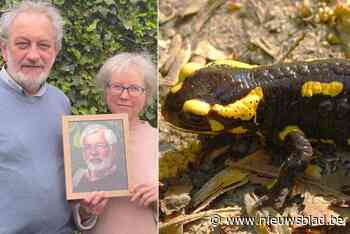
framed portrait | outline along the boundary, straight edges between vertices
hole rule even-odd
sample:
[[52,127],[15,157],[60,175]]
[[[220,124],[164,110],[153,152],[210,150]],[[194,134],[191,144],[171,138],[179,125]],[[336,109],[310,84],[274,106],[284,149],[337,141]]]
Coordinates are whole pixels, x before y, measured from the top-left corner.
[[63,130],[64,160],[66,189],[66,195],[68,200],[79,199],[85,198],[87,194],[94,191],[105,191],[107,197],[128,196],[128,174],[127,151],[128,119],[126,114],[105,114],[103,115],[63,116]]

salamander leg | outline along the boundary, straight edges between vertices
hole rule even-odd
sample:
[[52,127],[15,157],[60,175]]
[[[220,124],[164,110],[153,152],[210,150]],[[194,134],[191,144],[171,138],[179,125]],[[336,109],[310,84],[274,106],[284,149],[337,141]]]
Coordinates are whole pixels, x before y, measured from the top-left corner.
[[255,206],[258,208],[264,206],[270,206],[274,207],[278,209],[282,208],[287,197],[291,192],[295,177],[303,173],[307,165],[311,159],[313,152],[312,147],[309,141],[307,140],[302,132],[292,131],[286,136],[285,141],[286,146],[288,151],[288,156],[281,166],[279,175],[276,181],[268,193],[259,199]]

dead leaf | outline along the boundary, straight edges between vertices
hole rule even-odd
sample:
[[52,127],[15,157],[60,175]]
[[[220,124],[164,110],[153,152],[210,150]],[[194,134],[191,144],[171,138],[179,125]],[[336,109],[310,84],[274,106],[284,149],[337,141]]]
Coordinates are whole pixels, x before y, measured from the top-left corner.
[[191,199],[190,194],[190,193],[192,189],[192,183],[191,185],[189,180],[184,184],[174,185],[169,187],[167,191],[164,193],[164,197],[160,201],[160,208],[162,212],[168,216],[181,211],[189,204]]
[[[182,234],[184,233],[184,229],[183,224],[179,223],[180,224],[171,224],[161,229],[159,227],[159,234]],[[177,217],[182,217],[184,213],[183,212],[176,215],[172,215],[171,217],[166,217],[164,221],[165,223],[170,221],[176,218]]]
[[[253,223],[255,229],[258,234],[268,234],[272,233],[285,234],[290,234],[291,232],[288,227],[288,225],[284,224],[281,220],[283,219],[282,215],[272,208],[270,207],[265,207],[259,210],[254,209],[256,203],[259,199],[253,194],[249,194],[249,193],[244,196],[244,201],[248,215],[254,222],[254,225]],[[274,224],[276,220],[277,224]],[[271,220],[274,219],[274,221]]]
[[180,13],[180,15],[182,18],[184,17],[198,13],[201,8],[205,5],[205,2],[202,0],[192,0],[189,5],[187,5],[185,9]]
[[193,53],[197,55],[201,56],[210,60],[217,60],[226,59],[230,56],[228,55],[227,55],[222,51],[217,49],[213,46],[207,40],[203,40],[198,43],[196,48]]
[[[171,56],[167,53],[160,53],[158,65],[161,69],[169,58]],[[158,39],[158,44],[159,50],[166,50],[169,46],[171,42],[170,40],[164,40]]]
[[246,178],[239,182],[234,184],[235,185],[230,186],[218,191],[217,192],[213,194],[200,204],[193,212],[193,213],[197,213],[202,210],[204,209],[213,201],[218,197],[223,194],[227,192],[235,189],[249,182],[250,181]]
[[200,11],[197,15],[197,17],[194,24],[194,29],[195,33],[194,34],[198,33],[202,28],[203,26],[210,18],[218,8],[224,4],[226,0],[218,0],[214,1],[208,1],[208,3],[202,7]]
[[193,198],[193,202],[194,207],[198,206],[200,204],[208,198],[212,196],[218,192],[231,185],[233,185],[242,181],[249,182],[244,180],[247,178],[247,173],[245,173],[237,169],[230,168],[226,168],[218,173],[205,184],[203,185],[201,189],[194,194]]
[[243,7],[243,4],[238,0],[228,0],[227,4],[228,10],[232,13],[237,11]]
[[217,157],[221,156],[227,152],[230,148],[230,145],[225,145],[218,148],[211,149],[207,150],[210,152],[206,152],[206,151],[202,153],[203,155],[202,157],[203,159],[201,163],[203,166],[203,168],[210,168],[213,163],[213,162]]
[[164,228],[160,229],[159,230],[159,234],[183,234],[183,225],[181,224],[179,225],[170,225]]
[[[304,199],[304,203],[305,207],[302,213],[302,216],[307,217],[312,217],[315,221],[316,222],[320,222],[318,225],[328,225],[330,224],[332,217],[336,217],[340,215],[336,213],[336,212],[330,209],[329,208],[329,204],[330,206],[331,199],[312,193],[308,191],[307,190],[304,194],[303,192]],[[303,226],[305,225],[294,225],[295,229],[297,227]],[[317,225],[313,225],[313,226],[317,226]]]
[[177,13],[175,8],[173,8],[170,4],[166,4],[166,5],[161,6],[158,12],[159,22],[160,25],[165,23],[175,18]]
[[171,66],[167,75],[167,79],[171,81],[174,85],[177,82],[181,67],[187,63],[188,63],[189,60],[191,56],[191,45],[187,38],[185,39],[182,45],[182,47],[178,52],[176,55],[175,59]]
[[182,184],[169,187],[166,193],[165,192],[165,196],[175,195],[184,194],[186,193],[189,194],[193,187],[192,184],[186,183],[188,184]]
[[231,167],[240,169],[259,174],[260,175],[274,178],[278,176],[278,168],[277,168],[272,165],[271,164],[271,160],[270,155],[268,155],[266,151],[262,150],[259,150],[251,154],[244,158],[236,162],[230,161],[232,160],[227,160],[225,163]]
[[167,60],[163,59],[161,60],[165,60],[159,70],[162,75],[165,76],[167,75],[172,65],[175,61],[178,54],[181,48],[183,41],[182,37],[180,34],[176,34],[172,39],[171,43],[170,44],[169,52],[167,54]]
[[250,42],[252,44],[256,46],[266,53],[268,55],[274,59],[275,60],[277,60],[279,53],[280,50],[279,47],[276,46],[271,43],[266,39],[261,37],[252,36]]
[[191,199],[190,195],[187,193],[182,193],[184,194],[172,195],[166,196],[165,198],[161,199],[160,204],[160,208],[163,213],[167,215],[171,215],[171,214],[179,212],[189,204]]
[[253,173],[249,174],[248,176],[250,183],[255,184],[259,184],[265,186],[267,186],[270,182],[271,184],[272,179],[257,175],[258,174],[251,174]]
[[207,63],[206,58],[200,55],[194,55],[190,58],[192,59],[189,61],[194,63],[203,65],[203,66]]
[[192,142],[189,147],[183,149],[179,151],[168,151],[162,154],[159,160],[159,178],[161,181],[167,178],[173,178],[179,175],[185,171],[186,171],[189,165],[190,164],[198,160],[201,155],[199,153],[200,146],[199,146],[198,142]]
[[301,194],[304,198],[304,207],[303,211],[299,212],[290,212],[290,210],[285,210],[284,216],[291,217],[295,219],[304,220],[303,222],[294,223],[290,226],[294,228],[294,229],[312,225],[313,226],[318,226],[329,225],[336,219],[341,219],[347,217],[349,217],[350,213],[348,210],[346,215],[346,213],[340,213],[341,208],[338,210],[330,207],[331,202],[334,201],[334,197],[341,193],[330,193],[330,191],[325,191],[324,187],[316,186],[317,182],[312,182],[313,184],[306,183],[305,179],[303,183],[297,182],[294,187],[293,194]]

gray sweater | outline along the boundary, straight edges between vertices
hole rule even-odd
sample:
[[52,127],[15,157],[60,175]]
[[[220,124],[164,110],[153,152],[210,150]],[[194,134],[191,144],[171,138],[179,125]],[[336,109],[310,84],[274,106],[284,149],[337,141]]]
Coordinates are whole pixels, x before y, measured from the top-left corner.
[[61,234],[72,233],[71,210],[69,205],[65,198],[64,176],[62,142],[61,116],[69,114],[70,106],[68,98],[58,89],[48,84],[44,85],[37,96],[26,96],[20,88],[15,85],[4,69],[0,73],[0,198],[0,234]]

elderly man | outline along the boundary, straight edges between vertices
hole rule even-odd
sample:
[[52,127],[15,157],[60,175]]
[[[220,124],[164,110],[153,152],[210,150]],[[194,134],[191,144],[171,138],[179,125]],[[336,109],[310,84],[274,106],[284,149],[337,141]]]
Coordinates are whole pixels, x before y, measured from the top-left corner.
[[[1,196],[0,205],[1,210],[0,215],[0,234],[23,234],[44,233],[56,234],[73,233],[71,209],[65,198],[61,126],[61,116],[70,113],[70,104],[68,99],[61,91],[45,82],[60,49],[63,33],[62,27],[63,21],[56,8],[47,3],[26,1],[4,13],[0,20],[0,45],[3,58],[6,64],[0,72],[0,120],[1,124],[0,133],[0,192]],[[83,212],[82,217],[87,217],[87,211],[93,211],[91,204],[91,199],[82,202]]]
[[118,141],[116,136],[112,130],[101,124],[92,124],[94,125],[89,125],[82,131],[80,144],[82,148],[82,152],[83,158],[87,166],[87,169],[79,169],[75,174],[73,179],[74,191],[79,192],[104,191],[123,189],[127,190],[128,188],[127,177],[125,171],[125,164],[121,154],[121,150],[118,150],[117,145]]

